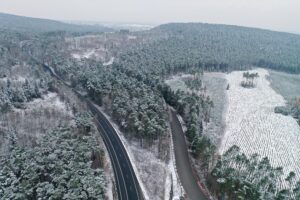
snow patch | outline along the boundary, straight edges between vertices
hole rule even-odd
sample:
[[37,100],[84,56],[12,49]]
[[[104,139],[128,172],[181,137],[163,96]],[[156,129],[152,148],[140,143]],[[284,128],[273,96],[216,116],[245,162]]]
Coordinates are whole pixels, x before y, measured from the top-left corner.
[[104,66],[108,66],[113,64],[115,58],[113,57],[112,56],[108,62],[104,62],[103,65]]
[[192,91],[188,88],[183,80],[185,78],[190,78],[194,76],[190,74],[182,74],[180,75],[176,75],[172,76],[164,82],[166,83],[166,84],[170,86],[173,91],[181,90],[182,91],[192,93]]
[[137,39],[137,36],[132,35],[128,35],[128,39],[130,40],[134,40]]
[[87,58],[87,59],[91,57],[96,54],[95,49],[90,49],[85,51],[84,51],[80,53],[72,53],[73,58],[78,59]]
[[7,78],[9,77],[1,78],[0,79],[0,83],[3,82],[1,83],[6,83],[8,80],[14,83],[25,83],[26,79],[25,77],[17,75],[18,76],[14,76]]
[[50,108],[52,107],[57,109],[58,110],[63,111],[68,114],[71,115],[72,115],[71,111],[68,111],[65,103],[59,99],[59,97],[57,93],[54,93],[50,92],[42,96],[42,98],[35,99],[32,101],[27,103],[26,105],[26,109],[33,109],[39,107],[46,107]]

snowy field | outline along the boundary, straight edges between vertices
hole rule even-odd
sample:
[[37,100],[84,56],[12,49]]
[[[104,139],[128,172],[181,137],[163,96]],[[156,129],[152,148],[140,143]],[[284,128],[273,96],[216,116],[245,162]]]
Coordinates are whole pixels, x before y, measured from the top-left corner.
[[270,83],[267,78],[269,72],[264,69],[257,69],[250,72],[259,72],[259,78],[256,80],[257,88],[249,89],[241,87],[240,84],[243,78],[243,71],[236,71],[226,75],[227,80],[230,85],[230,89],[227,91],[228,105],[225,115],[226,129],[222,142],[219,149],[220,154],[224,153],[229,148],[233,145],[238,145],[246,155],[257,153],[263,156],[267,156],[273,166],[282,166],[286,176],[290,171],[294,171],[297,174],[299,179],[300,171],[300,128],[295,119],[289,116],[284,116],[280,114],[275,114],[273,109],[277,106],[284,106],[286,102],[285,99],[271,88]]

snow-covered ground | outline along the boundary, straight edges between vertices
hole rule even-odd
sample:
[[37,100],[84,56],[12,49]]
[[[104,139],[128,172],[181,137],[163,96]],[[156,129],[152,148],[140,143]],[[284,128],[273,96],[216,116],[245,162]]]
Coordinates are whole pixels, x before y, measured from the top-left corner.
[[[70,110],[68,110],[65,103],[59,99],[59,97],[57,93],[50,92],[42,96],[42,98],[39,98],[27,103],[26,105],[26,109],[30,109],[30,110],[38,108],[41,109],[48,107],[50,108],[51,107],[61,111],[62,112],[64,112],[69,115],[72,116],[72,114]],[[23,110],[19,110],[17,111],[21,111]]]
[[113,57],[111,57],[109,61],[103,63],[103,66],[108,66],[113,64],[115,58]]
[[273,109],[277,106],[283,106],[287,103],[282,96],[277,93],[271,88],[270,83],[267,78],[269,74],[267,70],[263,69],[255,69],[250,72],[259,72],[259,77],[256,81],[256,87],[251,89],[241,87],[240,84],[243,78],[243,71],[235,71],[227,75],[226,78],[231,88],[227,92],[228,102],[228,106],[225,114],[226,130],[221,144],[219,150],[220,155],[233,145],[238,145],[246,155],[257,153],[263,156],[267,156],[273,166],[282,166],[285,176],[291,171],[294,171],[299,177],[300,173],[300,128],[295,119],[290,116],[284,116],[280,114],[275,114]]
[[87,59],[92,57],[94,56],[98,56],[98,53],[100,56],[100,53],[96,52],[96,50],[94,49],[89,49],[79,52],[73,53],[71,54],[73,58],[80,60],[80,59],[87,58]]
[[172,76],[164,82],[170,86],[173,91],[181,90],[187,92],[192,93],[192,91],[188,88],[183,79],[185,78],[189,78],[193,76],[194,75],[188,74],[184,74],[180,75],[176,75]]
[[15,108],[10,112],[0,114],[0,132],[3,131],[3,136],[0,136],[1,143],[0,144],[0,152],[6,152],[7,148],[5,145],[5,136],[8,131],[14,130],[16,135],[18,139],[18,143],[23,146],[32,146],[35,140],[50,132],[54,128],[55,128],[59,125],[67,125],[72,123],[73,114],[66,104],[60,100],[59,96],[55,93],[50,93],[43,95],[43,97],[30,102],[25,104],[23,109],[19,109]]

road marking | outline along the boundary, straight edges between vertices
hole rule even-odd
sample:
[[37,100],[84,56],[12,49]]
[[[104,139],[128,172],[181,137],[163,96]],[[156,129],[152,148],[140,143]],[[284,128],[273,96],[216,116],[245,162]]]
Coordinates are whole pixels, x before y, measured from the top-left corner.
[[[130,163],[129,158],[121,140],[116,132],[116,131],[110,123],[108,123],[108,121],[104,114],[103,114],[99,111],[101,114],[105,119],[106,120],[103,120],[107,126],[111,129],[112,129],[113,134],[114,133],[113,137],[117,136],[117,139],[116,139],[118,143],[119,143],[121,147],[121,151],[123,152],[125,156],[125,160],[130,164],[127,165],[131,165],[131,161]],[[138,189],[137,188],[136,184],[137,178],[132,175],[136,173],[133,172],[133,170],[132,166],[128,167],[130,168],[132,178],[134,182],[135,189],[137,194],[140,194]]]
[[[127,189],[124,177],[123,172],[118,159],[117,156],[116,156],[116,160],[119,167],[121,176],[123,180],[123,182],[125,189],[127,199],[129,200],[128,196]],[[111,141],[109,137],[106,135],[108,139],[109,142],[113,148],[112,149],[115,155],[116,155],[117,155],[115,151],[114,146],[113,146]],[[96,119],[98,123],[105,133],[107,132],[105,130],[97,118]]]
[[[109,147],[111,146],[107,143],[107,139],[106,136],[103,135],[103,140],[107,147],[107,149],[110,155],[112,164],[115,174],[116,181],[119,189],[118,193],[121,193],[118,195],[121,200],[122,200],[122,197],[120,184],[118,175],[117,171],[118,172],[114,162],[114,155],[111,151]],[[96,119],[97,121],[96,121],[98,125],[100,125],[101,128],[102,129],[101,125],[99,124],[98,120]],[[117,159],[115,155],[116,161]],[[99,131],[101,132],[103,131]]]

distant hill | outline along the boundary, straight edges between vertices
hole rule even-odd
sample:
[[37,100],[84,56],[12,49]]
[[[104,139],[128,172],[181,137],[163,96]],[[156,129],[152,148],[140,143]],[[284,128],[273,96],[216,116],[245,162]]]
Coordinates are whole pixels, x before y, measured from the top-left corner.
[[157,43],[153,44],[151,48],[159,50],[158,55],[165,55],[163,60],[167,60],[170,54],[172,61],[188,63],[194,65],[199,62],[218,68],[222,62],[236,68],[241,66],[250,65],[254,65],[296,73],[300,73],[300,35],[259,29],[227,25],[218,25],[198,23],[172,23],[154,27],[151,31],[164,35],[165,39]]
[[106,27],[98,25],[92,26],[94,25],[78,25],[65,23],[53,20],[35,18],[19,16],[10,14],[0,13],[0,28],[3,29],[7,29],[16,31],[27,32],[48,32],[57,31],[78,32],[108,32],[113,31],[113,29]]

